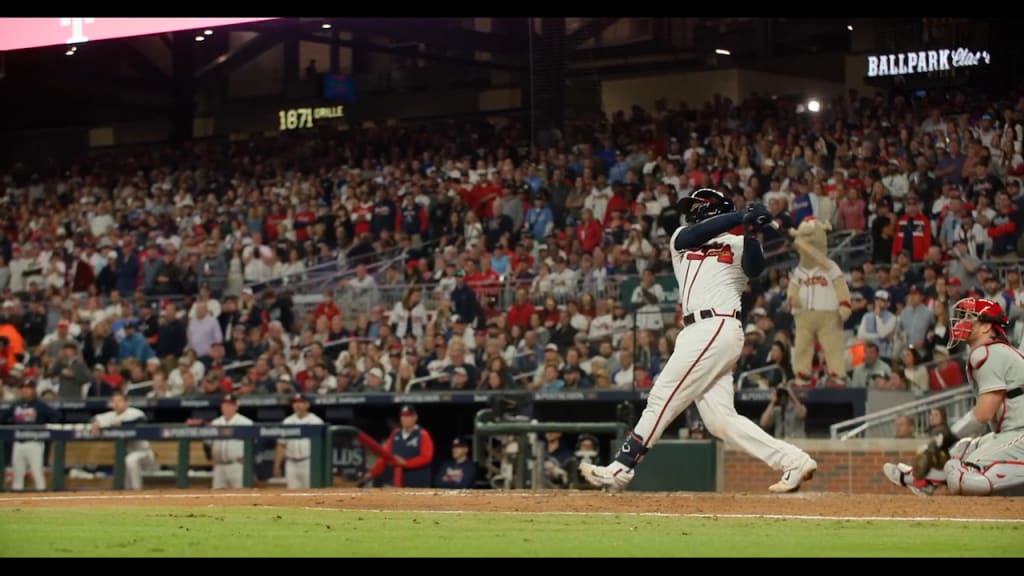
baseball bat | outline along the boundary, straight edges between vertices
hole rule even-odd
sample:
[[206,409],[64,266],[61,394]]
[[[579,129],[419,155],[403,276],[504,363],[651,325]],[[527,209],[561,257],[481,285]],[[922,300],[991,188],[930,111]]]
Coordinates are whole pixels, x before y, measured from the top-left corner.
[[357,440],[363,445],[369,449],[380,458],[381,458],[390,466],[394,467],[394,472],[393,481],[395,487],[402,487],[402,475],[403,469],[397,465],[397,462],[392,454],[386,450],[376,441],[372,437],[360,430],[357,436]]

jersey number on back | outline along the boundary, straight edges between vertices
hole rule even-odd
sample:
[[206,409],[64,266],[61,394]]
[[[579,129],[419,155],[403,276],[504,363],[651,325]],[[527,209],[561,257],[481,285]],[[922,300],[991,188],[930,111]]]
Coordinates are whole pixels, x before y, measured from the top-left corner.
[[686,260],[703,260],[707,258],[717,258],[718,262],[726,264],[732,264],[734,260],[734,255],[730,245],[724,245],[712,244],[700,248],[696,250],[687,252]]

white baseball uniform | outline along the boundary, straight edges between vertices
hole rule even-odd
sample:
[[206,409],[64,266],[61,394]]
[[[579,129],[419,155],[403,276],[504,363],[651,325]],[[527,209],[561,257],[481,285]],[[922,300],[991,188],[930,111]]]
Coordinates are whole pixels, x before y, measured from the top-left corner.
[[790,282],[794,282],[799,286],[798,297],[802,310],[832,311],[837,312],[839,308],[839,302],[833,284],[835,279],[843,276],[843,272],[834,261],[828,260],[827,268],[818,267],[806,268],[798,265],[791,274]]
[[[1002,341],[994,341],[971,350],[967,364],[967,378],[978,394],[1002,390],[1006,391],[1006,397],[989,424],[991,432],[974,438],[966,438],[950,449],[950,457],[944,468],[948,488],[953,494],[984,495],[1024,485],[1024,384],[1024,356],[1011,345]],[[966,416],[973,419],[973,413]]]
[[[287,488],[310,488],[310,460],[312,452],[311,439],[307,438],[279,440],[285,447],[285,473]],[[302,420],[294,413],[285,418],[281,423],[293,425],[315,425],[324,423],[320,417],[310,411]]]
[[[13,478],[11,487],[13,491],[22,491],[24,487],[24,480],[26,472],[31,472],[35,489],[40,492],[46,489],[46,481],[44,473],[44,459],[45,443],[41,441],[29,440],[15,440],[13,444],[11,453]],[[56,422],[58,418],[56,412],[46,404],[36,398],[30,401],[20,400],[14,403],[0,421],[0,423],[30,426]]]
[[[212,489],[218,489],[228,488],[230,489],[243,488],[244,452],[244,440],[213,440],[211,444],[211,453],[214,463]],[[222,414],[210,423],[215,426],[246,426],[253,425],[253,421],[244,415],[236,413],[229,422]]]
[[[143,471],[153,469],[157,467],[155,456],[147,440],[127,442],[125,462],[125,490],[142,490],[142,477]],[[106,428],[140,420],[144,421],[146,417],[144,412],[134,407],[127,407],[123,412],[118,413],[113,410],[98,414],[93,418],[101,428]]]
[[680,251],[674,249],[676,237],[683,228],[678,228],[671,238],[673,271],[677,279],[683,318],[693,313],[693,322],[685,325],[676,338],[674,351],[653,383],[645,409],[633,432],[648,449],[658,441],[670,423],[694,401],[709,432],[720,439],[733,443],[777,470],[797,467],[808,458],[805,452],[790,444],[772,437],[758,425],[737,413],[734,406],[733,372],[743,347],[744,337],[741,323],[736,317],[741,307],[741,294],[746,288],[748,279],[742,268],[743,236],[726,232],[697,248]]

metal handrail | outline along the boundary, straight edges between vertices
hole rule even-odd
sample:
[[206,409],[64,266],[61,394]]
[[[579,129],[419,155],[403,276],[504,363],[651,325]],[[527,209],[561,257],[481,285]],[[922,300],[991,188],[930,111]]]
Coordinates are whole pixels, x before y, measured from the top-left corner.
[[735,387],[738,390],[742,388],[742,384],[749,376],[773,370],[782,370],[782,366],[776,362],[762,367],[743,372],[737,377],[737,381]]
[[[968,384],[952,389],[932,394],[916,400],[830,425],[830,437],[835,440],[845,440],[863,433],[872,426],[890,421],[901,415],[920,412],[973,397],[973,390]],[[851,428],[844,432],[840,432],[845,428]]]

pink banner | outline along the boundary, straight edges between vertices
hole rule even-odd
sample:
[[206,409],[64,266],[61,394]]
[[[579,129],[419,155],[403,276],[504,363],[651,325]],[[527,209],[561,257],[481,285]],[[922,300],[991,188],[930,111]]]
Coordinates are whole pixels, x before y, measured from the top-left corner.
[[196,30],[201,33],[202,29],[241,23],[277,19],[273,18],[123,18],[101,17],[97,18],[0,18],[0,51],[45,46],[71,44],[106,39],[152,34],[182,30]]

